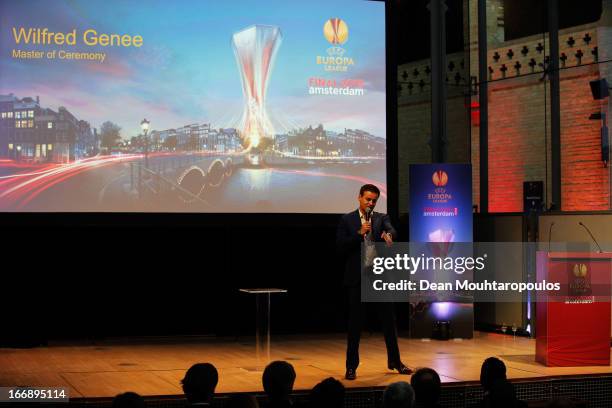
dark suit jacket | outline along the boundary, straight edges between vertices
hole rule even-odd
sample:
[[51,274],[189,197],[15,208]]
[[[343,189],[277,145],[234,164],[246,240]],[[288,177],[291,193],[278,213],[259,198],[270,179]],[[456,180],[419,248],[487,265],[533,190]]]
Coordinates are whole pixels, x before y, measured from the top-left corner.
[[[357,232],[361,227],[361,221],[358,209],[342,216],[338,225],[336,239],[337,248],[344,261],[344,275],[343,284],[346,286],[355,286],[360,284],[361,266],[361,245],[363,242],[363,237]],[[387,232],[392,234],[394,241],[397,237],[397,233],[391,224],[389,216],[381,213],[373,212],[371,218],[373,239],[377,242],[385,242],[381,237],[382,232]]]

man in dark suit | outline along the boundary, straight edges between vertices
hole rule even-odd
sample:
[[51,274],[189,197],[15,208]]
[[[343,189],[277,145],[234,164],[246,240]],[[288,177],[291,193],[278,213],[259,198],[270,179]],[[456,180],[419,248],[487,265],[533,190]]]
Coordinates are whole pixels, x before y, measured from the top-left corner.
[[[359,364],[359,344],[363,318],[365,314],[365,303],[361,303],[361,251],[362,243],[377,242],[385,242],[390,246],[397,235],[387,214],[372,212],[380,195],[380,190],[372,184],[366,184],[361,187],[358,198],[359,208],[353,212],[343,215],[338,226],[336,239],[339,252],[343,256],[345,265],[343,285],[347,288],[349,308],[346,365],[346,379],[351,380],[356,379],[356,370]],[[382,322],[388,358],[388,368],[397,370],[401,374],[409,374],[413,372],[401,362],[398,345],[393,303],[378,303],[377,306]]]

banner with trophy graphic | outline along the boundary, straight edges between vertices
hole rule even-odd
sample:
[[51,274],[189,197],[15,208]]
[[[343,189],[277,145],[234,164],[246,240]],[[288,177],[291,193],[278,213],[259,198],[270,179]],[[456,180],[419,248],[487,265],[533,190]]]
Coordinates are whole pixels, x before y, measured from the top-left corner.
[[[445,259],[461,257],[468,257],[469,245],[456,245],[456,243],[471,243],[473,238],[472,191],[472,173],[470,164],[412,164],[409,169],[410,191],[409,230],[411,247],[420,253],[412,255],[434,257]],[[423,298],[422,294],[413,303],[414,313],[411,314],[411,336],[423,338],[471,338],[473,334],[473,300],[462,296],[433,294],[428,298]],[[454,281],[457,276],[450,276],[449,272],[432,270],[430,280],[439,283]],[[461,278],[472,279],[473,271],[466,271]]]

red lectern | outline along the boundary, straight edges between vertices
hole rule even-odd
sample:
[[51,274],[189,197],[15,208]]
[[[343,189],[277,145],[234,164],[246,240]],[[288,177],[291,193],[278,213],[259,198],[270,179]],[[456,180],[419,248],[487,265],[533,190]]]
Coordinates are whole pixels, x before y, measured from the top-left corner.
[[536,361],[548,366],[585,366],[610,365],[610,333],[611,317],[610,290],[612,270],[612,253],[562,252],[537,252],[537,282],[559,282],[562,289],[558,292],[538,292],[536,310]]

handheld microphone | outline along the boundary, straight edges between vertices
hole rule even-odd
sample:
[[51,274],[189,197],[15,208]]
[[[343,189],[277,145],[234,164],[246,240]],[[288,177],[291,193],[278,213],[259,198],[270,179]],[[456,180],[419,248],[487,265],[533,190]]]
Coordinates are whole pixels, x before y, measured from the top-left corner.
[[580,221],[578,223],[586,230],[592,239],[593,241],[597,246],[599,250],[598,252],[601,253],[603,253],[603,251],[593,235],[589,229]]
[[555,225],[555,221],[551,222],[549,229],[549,233],[548,248],[548,252],[550,252],[551,242],[552,234],[551,236],[553,226]]
[[[364,218],[366,222],[369,222],[371,218],[372,209],[371,207],[367,207],[365,210]],[[366,238],[372,240],[372,230],[371,230],[366,234]]]

